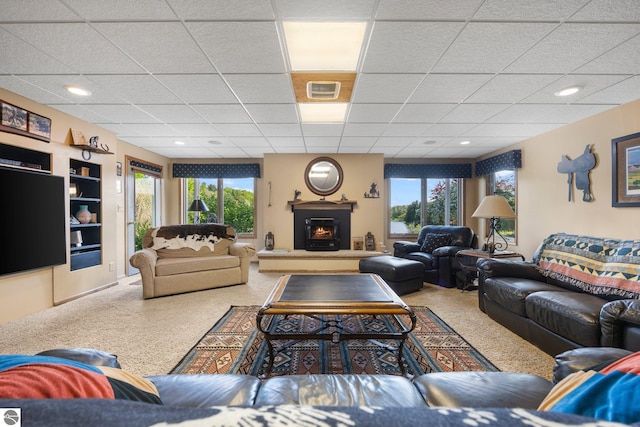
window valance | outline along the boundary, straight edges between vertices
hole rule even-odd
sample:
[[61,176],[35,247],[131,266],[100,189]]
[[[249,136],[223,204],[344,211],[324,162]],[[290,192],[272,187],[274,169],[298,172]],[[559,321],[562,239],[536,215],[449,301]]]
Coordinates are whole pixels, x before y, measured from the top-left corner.
[[151,175],[156,175],[154,176],[162,177],[163,166],[161,166],[149,163],[140,160],[134,159],[129,160],[129,164],[131,168],[140,170]]
[[470,163],[450,164],[399,164],[389,163],[384,165],[384,178],[472,178],[472,167]]
[[213,164],[173,163],[173,177],[176,178],[260,178],[260,165],[256,163],[224,164]]
[[522,167],[521,150],[514,150],[477,162],[475,166],[475,176],[483,176],[491,174],[498,171],[518,169]]

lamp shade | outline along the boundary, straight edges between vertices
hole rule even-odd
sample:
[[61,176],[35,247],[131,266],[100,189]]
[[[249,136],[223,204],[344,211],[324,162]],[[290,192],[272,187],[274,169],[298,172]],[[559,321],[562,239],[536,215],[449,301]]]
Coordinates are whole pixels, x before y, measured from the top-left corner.
[[188,211],[199,212],[205,212],[209,211],[208,207],[206,205],[203,201],[199,199],[195,199],[191,204],[188,209]]
[[486,196],[472,215],[472,217],[487,218],[516,218],[516,215],[504,197],[496,195],[492,195],[490,196]]

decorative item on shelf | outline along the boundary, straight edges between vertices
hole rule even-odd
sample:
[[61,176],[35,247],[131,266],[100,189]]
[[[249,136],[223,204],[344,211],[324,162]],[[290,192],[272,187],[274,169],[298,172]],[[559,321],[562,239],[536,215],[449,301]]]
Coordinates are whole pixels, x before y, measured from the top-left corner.
[[88,205],[80,205],[78,210],[75,216],[76,216],[77,220],[82,224],[86,224],[90,223],[91,219],[91,213],[88,209]]
[[375,239],[372,233],[368,232],[365,237],[365,249],[368,251],[375,251]]
[[377,184],[378,183],[374,182],[371,185],[370,189],[369,191],[364,193],[364,197],[367,198],[379,198],[380,196],[380,194],[378,190],[377,189]]
[[97,213],[91,213],[91,218],[90,223],[94,223],[93,224],[97,223]]
[[353,237],[353,249],[356,250],[363,250],[364,246],[364,244],[363,237]]
[[583,153],[572,161],[565,155],[561,155],[561,162],[558,163],[557,168],[558,173],[567,173],[568,193],[568,201],[572,201],[573,185],[573,174],[575,173],[576,188],[583,191],[583,196],[582,200],[585,202],[591,202],[593,199],[590,189],[590,182],[589,173],[596,163],[595,155],[590,152],[590,146],[588,143]]
[[300,200],[301,191],[300,191],[296,189],[295,191],[294,189],[294,199],[292,200],[296,201],[300,201],[301,199]]
[[384,253],[386,252],[386,246],[383,242],[379,242],[378,245],[378,251]]
[[345,193],[342,193],[342,195],[340,201],[346,201],[349,199],[347,198]]
[[265,239],[265,249],[270,251],[274,249],[274,243],[275,245],[274,238],[274,234],[270,231],[266,234]]
[[97,148],[98,146],[99,136],[91,136],[89,140],[89,145],[92,147]]
[[78,197],[78,189],[77,184],[73,183],[70,183],[69,190],[69,196],[73,198],[76,197]]
[[80,230],[74,230],[76,231],[71,231],[70,236],[70,242],[72,246],[78,247],[82,246],[83,242],[82,235]]
[[[508,246],[507,240],[500,232],[500,218],[516,218],[516,215],[503,196],[495,195],[491,195],[484,198],[472,216],[476,218],[485,218],[489,219],[489,224],[490,230],[485,244],[483,248],[492,254],[497,250],[506,250]],[[503,242],[496,242],[495,234],[501,237]]]
[[49,143],[51,136],[51,119],[34,113],[4,101],[0,100],[0,131],[7,132],[40,140]]
[[80,175],[83,176],[90,176],[90,169],[87,167],[81,167],[80,170]]
[[80,224],[80,223],[77,218],[72,215],[70,217],[70,223],[71,225],[75,225]]
[[194,199],[190,206],[189,207],[188,211],[193,212],[194,212],[194,224],[196,224],[200,223],[200,212],[205,212],[209,211],[209,209],[203,201],[199,199]]

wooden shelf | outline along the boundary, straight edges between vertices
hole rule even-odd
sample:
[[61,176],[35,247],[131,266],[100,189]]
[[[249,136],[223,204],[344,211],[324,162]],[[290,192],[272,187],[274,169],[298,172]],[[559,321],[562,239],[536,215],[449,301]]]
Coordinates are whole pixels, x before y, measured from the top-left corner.
[[287,201],[288,205],[291,206],[292,213],[296,209],[303,209],[323,207],[327,207],[336,208],[342,206],[353,211],[354,206],[357,206],[357,201],[351,200],[317,200],[311,201],[296,200],[292,201]]

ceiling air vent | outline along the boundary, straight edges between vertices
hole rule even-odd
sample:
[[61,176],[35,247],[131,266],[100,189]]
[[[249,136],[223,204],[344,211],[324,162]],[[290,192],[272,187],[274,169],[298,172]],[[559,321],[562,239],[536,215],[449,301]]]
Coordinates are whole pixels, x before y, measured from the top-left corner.
[[308,81],[307,84],[307,97],[310,99],[322,99],[326,100],[335,99],[338,97],[340,91],[341,83],[333,81]]

